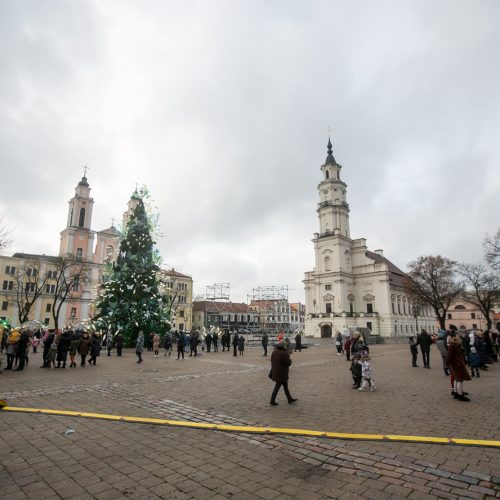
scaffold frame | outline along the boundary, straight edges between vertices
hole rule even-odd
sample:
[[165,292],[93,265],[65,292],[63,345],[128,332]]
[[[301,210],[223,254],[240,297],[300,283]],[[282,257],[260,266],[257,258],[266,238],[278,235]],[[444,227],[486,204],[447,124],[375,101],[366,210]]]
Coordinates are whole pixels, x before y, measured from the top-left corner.
[[247,301],[250,306],[260,313],[261,317],[262,330],[264,330],[269,334],[274,335],[282,331],[285,333],[290,333],[291,323],[291,315],[290,304],[288,298],[288,285],[270,285],[268,286],[260,286],[253,289],[247,296]]

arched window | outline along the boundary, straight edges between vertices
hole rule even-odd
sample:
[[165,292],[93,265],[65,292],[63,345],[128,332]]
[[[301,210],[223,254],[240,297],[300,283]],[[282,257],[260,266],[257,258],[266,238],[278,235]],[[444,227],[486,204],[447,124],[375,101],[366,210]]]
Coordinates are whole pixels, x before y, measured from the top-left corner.
[[79,227],[84,227],[85,217],[85,208],[81,207],[83,208],[80,208],[79,217]]
[[112,245],[107,245],[105,249],[105,262],[110,262],[113,260],[114,254],[114,249]]
[[325,256],[324,260],[325,270],[326,271],[330,271],[331,269],[331,258],[329,256]]
[[76,260],[77,260],[81,261],[83,258],[83,250],[82,248],[78,248],[76,251]]
[[326,175],[326,179],[329,179],[329,172],[330,171],[326,170],[325,175]]
[[458,310],[464,310],[466,309],[464,305],[458,304],[460,305],[455,306],[455,308],[453,309]]

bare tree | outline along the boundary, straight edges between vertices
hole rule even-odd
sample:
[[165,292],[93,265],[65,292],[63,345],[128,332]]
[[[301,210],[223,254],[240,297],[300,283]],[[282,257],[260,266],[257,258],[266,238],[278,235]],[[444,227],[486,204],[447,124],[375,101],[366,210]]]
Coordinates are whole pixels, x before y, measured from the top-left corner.
[[496,233],[496,234],[490,237],[489,234],[486,238],[483,243],[484,248],[485,252],[485,257],[486,261],[491,268],[498,272],[500,271],[500,228]]
[[11,235],[11,230],[5,225],[4,220],[4,216],[0,216],[0,254],[4,251],[9,247],[12,242]]
[[407,291],[414,302],[426,303],[432,307],[438,319],[441,328],[445,329],[446,314],[451,304],[463,291],[463,284],[456,279],[458,268],[457,262],[441,256],[422,256],[408,264],[409,270],[407,275],[406,286]]
[[70,256],[61,258],[55,269],[55,275],[53,275],[54,284],[50,292],[52,296],[52,316],[54,320],[55,328],[59,328],[59,317],[62,306],[68,299],[77,298],[81,297],[82,288],[88,283],[90,279],[88,275],[88,265],[85,261],[77,260],[73,257]]
[[470,293],[467,294],[467,298],[473,302],[480,310],[486,319],[488,329],[492,326],[492,321],[490,316],[493,310],[493,306],[500,299],[500,277],[495,273],[490,270],[484,264],[462,264],[459,269],[461,274],[465,277],[466,283],[470,288]]
[[41,259],[32,258],[23,262],[17,269],[16,278],[14,282],[12,291],[6,292],[10,295],[6,297],[17,307],[19,323],[22,324],[28,321],[30,312],[36,302],[44,292],[48,280],[50,275],[46,272],[42,274],[40,270],[42,263]]

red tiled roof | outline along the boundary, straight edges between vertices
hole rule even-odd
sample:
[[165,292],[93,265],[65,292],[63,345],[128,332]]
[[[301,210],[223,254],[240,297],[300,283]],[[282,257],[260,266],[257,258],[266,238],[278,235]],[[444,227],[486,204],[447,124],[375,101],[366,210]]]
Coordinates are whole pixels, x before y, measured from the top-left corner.
[[193,304],[193,311],[215,312],[228,313],[249,313],[253,312],[251,308],[246,304],[242,303],[223,302],[205,301],[194,301]]
[[184,274],[174,270],[175,269],[165,270],[167,269],[162,269],[161,272],[166,275],[168,276],[186,278],[191,278],[191,276],[187,275]]

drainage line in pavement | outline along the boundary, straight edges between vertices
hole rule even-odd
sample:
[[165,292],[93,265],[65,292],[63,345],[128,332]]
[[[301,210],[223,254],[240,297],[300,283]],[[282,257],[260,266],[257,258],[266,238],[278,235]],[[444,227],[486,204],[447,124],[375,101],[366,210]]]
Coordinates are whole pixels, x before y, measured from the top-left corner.
[[190,428],[231,432],[259,434],[276,434],[300,436],[329,438],[329,439],[398,442],[451,445],[476,446],[500,448],[500,441],[492,440],[482,440],[420,436],[372,434],[359,434],[315,431],[314,430],[249,426],[242,426],[183,421],[164,419],[113,415],[61,410],[43,409],[24,407],[11,407],[6,405],[5,401],[0,401],[0,409],[5,412],[33,413],[40,414],[86,418],[133,423],[149,424]]

